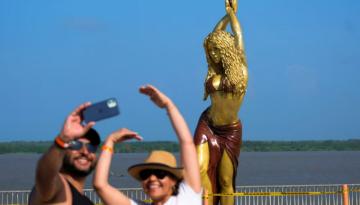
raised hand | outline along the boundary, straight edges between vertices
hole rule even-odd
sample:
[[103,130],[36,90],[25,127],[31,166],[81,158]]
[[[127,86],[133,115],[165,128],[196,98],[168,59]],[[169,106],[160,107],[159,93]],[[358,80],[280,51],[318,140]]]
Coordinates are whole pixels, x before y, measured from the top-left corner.
[[86,108],[90,106],[91,104],[90,102],[86,102],[78,107],[67,117],[65,121],[62,129],[60,135],[63,141],[68,142],[75,139],[80,137],[87,133],[90,128],[95,125],[95,122],[90,122],[87,124],[83,125],[82,122],[82,111]]
[[130,130],[126,128],[123,128],[116,131],[109,135],[106,141],[110,141],[115,144],[116,143],[120,143],[127,140],[135,139],[139,141],[141,141],[143,138],[136,132]]
[[238,8],[237,1],[238,0],[225,0],[225,6],[227,13],[229,13],[229,9],[231,9],[235,12],[233,13],[237,13]]
[[149,96],[152,101],[158,106],[161,108],[165,108],[171,101],[169,98],[155,87],[151,85],[148,85],[140,87],[139,91],[143,94]]

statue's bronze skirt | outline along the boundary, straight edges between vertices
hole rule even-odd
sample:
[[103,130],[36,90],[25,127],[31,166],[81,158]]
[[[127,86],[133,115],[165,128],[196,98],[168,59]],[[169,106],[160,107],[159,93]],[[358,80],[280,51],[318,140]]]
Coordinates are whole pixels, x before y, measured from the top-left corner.
[[242,142],[242,125],[240,120],[237,122],[229,125],[219,126],[213,126],[210,121],[207,115],[207,108],[200,117],[197,127],[195,131],[194,140],[195,145],[199,145],[203,143],[208,142],[209,150],[210,154],[209,159],[209,166],[207,174],[211,181],[213,190],[213,193],[218,193],[219,189],[219,178],[217,170],[224,151],[225,149],[232,162],[234,171],[233,186],[235,191],[235,182],[237,170],[238,162],[238,158],[240,154],[240,150]]

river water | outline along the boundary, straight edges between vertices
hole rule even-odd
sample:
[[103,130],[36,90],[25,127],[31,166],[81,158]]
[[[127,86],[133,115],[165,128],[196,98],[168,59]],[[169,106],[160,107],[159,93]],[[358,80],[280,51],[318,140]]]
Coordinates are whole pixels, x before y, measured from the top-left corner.
[[[236,185],[290,185],[313,184],[360,184],[360,151],[345,151],[339,152],[335,151],[333,152],[241,152],[239,160],[240,162],[237,175]],[[5,154],[0,156],[0,190],[27,190],[33,187],[36,163],[41,155],[37,154]],[[110,181],[114,186],[124,188],[139,187],[139,183],[128,176],[126,169],[131,165],[141,162],[145,158],[147,154],[139,153],[131,154],[115,154],[113,160],[111,169],[112,171]],[[91,176],[87,181],[86,187],[91,189]]]

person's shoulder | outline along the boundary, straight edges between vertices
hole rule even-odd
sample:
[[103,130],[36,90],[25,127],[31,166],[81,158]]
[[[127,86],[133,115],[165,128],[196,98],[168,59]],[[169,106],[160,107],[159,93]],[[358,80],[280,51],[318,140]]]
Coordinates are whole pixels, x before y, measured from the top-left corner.
[[186,204],[197,205],[201,205],[202,203],[202,191],[198,192],[200,193],[194,191],[186,182],[182,182],[179,186],[179,193],[176,198],[177,204]]
[[53,204],[57,203],[62,202],[61,204],[67,204],[66,201],[70,201],[72,200],[72,196],[69,184],[68,183],[64,177],[60,174],[59,174],[62,184],[63,188],[59,189],[58,190],[50,200],[44,200],[42,197],[41,193],[36,189],[36,184],[31,190],[28,202],[28,205],[32,205]]
[[185,182],[181,182],[179,186],[179,193],[195,195],[193,196],[200,196],[200,198],[202,194],[202,190],[199,192],[195,192],[197,191],[193,190],[193,188]]

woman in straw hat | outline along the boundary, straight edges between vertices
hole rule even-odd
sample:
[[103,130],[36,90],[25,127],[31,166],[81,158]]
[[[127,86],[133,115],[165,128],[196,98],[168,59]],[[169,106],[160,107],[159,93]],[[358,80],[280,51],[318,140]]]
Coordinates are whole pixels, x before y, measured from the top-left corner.
[[[175,205],[180,204],[197,205],[201,205],[201,186],[199,168],[196,154],[196,150],[193,141],[192,136],[186,123],[176,106],[169,98],[153,86],[149,85],[140,88],[140,92],[148,96],[158,107],[166,109],[170,120],[179,140],[182,166],[177,165],[174,155],[168,152],[156,150],[151,152],[144,162],[129,167],[128,171],[131,176],[140,181],[144,191],[151,199],[153,205]],[[102,149],[103,150],[100,156],[93,181],[94,186],[98,194],[106,205],[114,204],[115,205],[142,205],[147,203],[141,201],[137,201],[129,198],[117,189],[110,185],[108,181],[110,167],[113,147],[115,143],[120,143],[126,140],[133,139],[141,140],[142,138],[135,132],[124,128],[111,134],[106,140]]]

